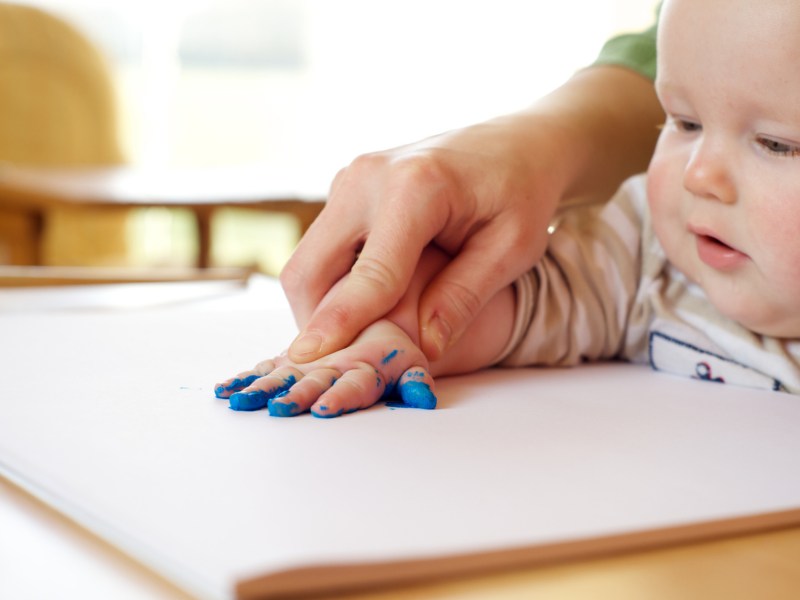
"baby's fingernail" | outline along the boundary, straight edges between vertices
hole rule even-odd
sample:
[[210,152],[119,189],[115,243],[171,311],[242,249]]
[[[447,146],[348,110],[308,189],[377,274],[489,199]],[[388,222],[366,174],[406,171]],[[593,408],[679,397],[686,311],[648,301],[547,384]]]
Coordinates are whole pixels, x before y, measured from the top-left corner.
[[447,347],[452,334],[452,332],[448,324],[442,320],[438,314],[433,316],[423,328],[423,334],[431,341],[438,351],[438,355],[441,355]]
[[308,333],[297,338],[291,345],[290,352],[296,356],[305,356],[318,354],[322,348],[323,340],[322,336],[316,333]]

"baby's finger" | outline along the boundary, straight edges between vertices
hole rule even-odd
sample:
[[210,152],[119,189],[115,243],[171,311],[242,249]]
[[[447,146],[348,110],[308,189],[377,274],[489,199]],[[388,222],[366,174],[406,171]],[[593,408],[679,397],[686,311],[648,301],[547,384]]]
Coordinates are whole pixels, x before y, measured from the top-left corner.
[[258,379],[269,373],[275,369],[275,363],[272,359],[259,362],[254,369],[240,373],[234,377],[226,380],[220,383],[215,384],[214,388],[216,397],[223,399],[229,398],[233,393],[238,392],[252,385]]
[[305,375],[289,389],[279,393],[268,401],[269,415],[277,417],[283,417],[294,416],[308,411],[311,407],[320,397],[324,393],[333,386],[341,374],[338,370],[330,368],[323,368],[314,370]]
[[437,404],[437,399],[433,390],[433,379],[426,369],[419,367],[412,367],[403,373],[397,384],[395,394],[400,396],[400,400],[387,402],[387,406],[429,409],[435,409]]
[[229,399],[231,409],[243,411],[259,410],[267,407],[270,399],[290,389],[303,376],[301,372],[291,367],[283,367],[255,380],[251,385],[231,395]]
[[332,418],[364,408],[371,406],[381,397],[385,387],[385,383],[377,371],[371,366],[365,364],[360,367],[346,371],[311,407],[311,413],[315,416],[321,418]]

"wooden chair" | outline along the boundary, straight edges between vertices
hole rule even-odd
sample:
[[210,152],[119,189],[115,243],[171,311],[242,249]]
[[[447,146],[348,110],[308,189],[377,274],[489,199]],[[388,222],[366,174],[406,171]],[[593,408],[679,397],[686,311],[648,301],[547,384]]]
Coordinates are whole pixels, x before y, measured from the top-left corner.
[[[69,167],[118,165],[123,163],[117,132],[116,105],[109,72],[101,55],[79,32],[61,20],[39,9],[13,4],[0,3],[0,161],[26,166]],[[52,207],[45,213],[4,205],[0,209],[0,261],[15,264],[71,263],[91,255],[118,257],[125,254],[126,209],[97,213]]]
[[211,217],[222,206],[291,213],[298,221],[303,233],[324,205],[321,198],[300,198],[281,186],[280,177],[260,170],[230,174],[223,180],[218,173],[155,173],[125,166],[117,137],[116,105],[109,72],[100,54],[82,35],[62,21],[36,8],[0,3],[0,264],[34,265],[124,264],[126,218],[130,210],[139,207],[179,207],[190,210],[195,217],[199,248],[196,266],[203,268],[211,267]]

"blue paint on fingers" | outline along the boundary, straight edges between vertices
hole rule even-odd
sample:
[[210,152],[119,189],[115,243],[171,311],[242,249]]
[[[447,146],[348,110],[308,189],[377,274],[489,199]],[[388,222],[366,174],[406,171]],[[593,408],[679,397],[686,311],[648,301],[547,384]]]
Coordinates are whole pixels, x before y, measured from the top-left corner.
[[226,392],[235,392],[244,389],[261,377],[260,375],[251,375],[244,378],[234,378],[226,385],[220,384],[215,387],[215,394],[217,398],[224,398],[223,394]]
[[398,408],[417,408],[429,410],[435,409],[437,404],[437,399],[430,388],[429,384],[419,381],[406,381],[397,386],[397,391],[402,401],[400,402],[387,402],[387,406]]
[[322,406],[317,409],[312,409],[311,412],[314,417],[322,419],[329,419],[338,417],[345,413],[344,412],[343,408],[335,412],[328,412],[329,410],[327,406]]
[[386,356],[381,360],[382,365],[387,365],[393,359],[397,356],[398,352],[398,349],[394,349]]
[[293,402],[285,403],[287,402],[275,402],[271,400],[268,405],[269,414],[273,417],[290,417],[295,416],[301,412],[297,403]]
[[229,399],[229,404],[231,409],[239,411],[250,411],[259,410],[267,407],[270,398],[270,394],[260,390],[248,392],[237,392],[231,395]]
[[289,417],[294,416],[300,413],[300,408],[296,402],[291,402],[279,401],[288,395],[290,391],[286,390],[279,393],[268,401],[268,409],[270,416],[277,417]]
[[231,409],[239,411],[250,411],[263,409],[268,407],[271,400],[286,393],[296,382],[296,378],[292,375],[283,380],[283,385],[271,389],[266,391],[261,390],[257,390],[246,392],[236,392],[230,396],[229,401]]

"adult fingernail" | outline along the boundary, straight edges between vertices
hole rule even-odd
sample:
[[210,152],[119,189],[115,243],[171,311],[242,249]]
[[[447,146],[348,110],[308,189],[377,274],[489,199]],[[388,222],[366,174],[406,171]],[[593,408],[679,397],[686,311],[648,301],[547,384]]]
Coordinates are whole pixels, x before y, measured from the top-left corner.
[[423,333],[433,344],[437,350],[439,357],[447,347],[452,333],[450,328],[447,323],[443,321],[439,315],[434,315],[423,329]]
[[316,333],[309,333],[299,337],[291,344],[290,352],[296,356],[305,356],[318,354],[322,348],[323,340],[322,336]]

